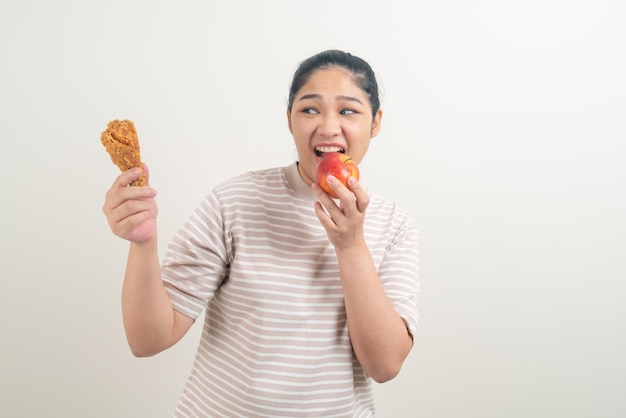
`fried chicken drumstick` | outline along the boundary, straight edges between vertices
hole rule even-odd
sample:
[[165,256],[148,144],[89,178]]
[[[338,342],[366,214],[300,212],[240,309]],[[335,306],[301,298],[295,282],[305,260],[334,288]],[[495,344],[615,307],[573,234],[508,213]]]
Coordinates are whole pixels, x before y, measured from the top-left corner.
[[[135,127],[133,122],[129,120],[113,120],[108,123],[107,129],[101,133],[101,142],[105,147],[115,165],[122,171],[137,167],[143,167],[141,160],[139,142]],[[142,176],[130,184],[132,186],[145,186],[147,182],[143,173]]]

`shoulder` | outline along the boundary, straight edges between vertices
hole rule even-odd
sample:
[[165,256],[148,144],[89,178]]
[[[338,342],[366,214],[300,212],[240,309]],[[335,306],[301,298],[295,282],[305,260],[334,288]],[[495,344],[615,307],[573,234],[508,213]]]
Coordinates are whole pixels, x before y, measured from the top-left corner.
[[394,240],[402,236],[407,237],[411,237],[411,240],[416,241],[418,234],[417,224],[414,218],[410,212],[395,201],[391,200],[380,194],[368,190],[370,198],[370,203],[367,209],[366,222],[368,229],[382,235],[386,235],[388,239]]
[[216,186],[213,191],[218,195],[256,191],[260,188],[266,188],[271,186],[275,187],[283,187],[284,183],[284,176],[283,169],[279,167],[274,167],[265,169],[250,171],[241,174],[224,181]]
[[214,203],[212,204],[222,207],[229,207],[252,206],[256,205],[257,209],[261,206],[266,207],[274,203],[284,205],[287,198],[293,195],[284,172],[284,167],[275,167],[271,168],[246,172],[226,180],[214,187],[205,199]]
[[415,223],[411,215],[407,209],[401,206],[396,202],[387,198],[381,194],[368,190],[368,193],[370,197],[370,203],[367,210],[370,214],[386,219],[390,218],[401,219],[408,222]]

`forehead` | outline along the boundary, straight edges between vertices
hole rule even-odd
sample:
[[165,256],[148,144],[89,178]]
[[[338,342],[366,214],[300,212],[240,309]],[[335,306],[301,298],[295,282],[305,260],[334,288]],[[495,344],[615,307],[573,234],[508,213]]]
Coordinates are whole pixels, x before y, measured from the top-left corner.
[[324,96],[331,95],[331,96],[340,95],[350,95],[354,97],[362,98],[366,97],[365,92],[355,83],[353,75],[348,71],[342,68],[329,68],[325,69],[320,69],[314,72],[307,81],[302,86],[298,92],[297,97],[310,94],[316,94]]

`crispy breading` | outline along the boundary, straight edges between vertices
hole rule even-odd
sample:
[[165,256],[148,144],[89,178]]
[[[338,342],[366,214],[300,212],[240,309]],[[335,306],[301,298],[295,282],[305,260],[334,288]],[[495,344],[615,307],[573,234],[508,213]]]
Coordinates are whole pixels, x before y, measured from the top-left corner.
[[[115,165],[122,171],[137,167],[143,168],[143,164],[141,160],[139,142],[135,127],[133,122],[129,120],[116,120],[109,121],[109,123],[106,130],[101,133],[101,142],[105,147]],[[142,172],[142,176],[130,184],[132,186],[146,186],[146,181],[145,176]]]

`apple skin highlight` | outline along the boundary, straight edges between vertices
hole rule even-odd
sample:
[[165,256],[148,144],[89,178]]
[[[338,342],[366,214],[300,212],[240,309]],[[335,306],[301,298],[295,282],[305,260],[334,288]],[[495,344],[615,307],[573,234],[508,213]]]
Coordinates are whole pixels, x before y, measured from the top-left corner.
[[333,198],[338,198],[338,196],[332,188],[328,184],[326,179],[330,175],[332,175],[338,179],[344,186],[348,188],[347,182],[350,177],[352,177],[359,181],[360,172],[358,166],[355,161],[351,159],[348,155],[338,152],[332,152],[323,155],[317,165],[316,174],[316,178],[317,182],[322,189]]

